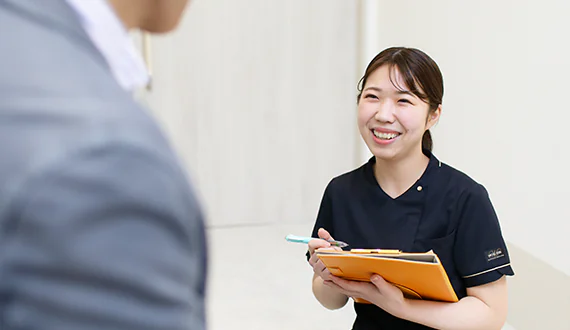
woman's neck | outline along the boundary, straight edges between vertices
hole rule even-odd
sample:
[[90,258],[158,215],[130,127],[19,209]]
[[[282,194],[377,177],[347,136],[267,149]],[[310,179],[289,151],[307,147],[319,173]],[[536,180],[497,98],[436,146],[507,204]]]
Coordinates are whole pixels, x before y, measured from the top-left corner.
[[405,192],[422,176],[426,169],[430,159],[424,155],[420,148],[419,152],[415,152],[401,159],[393,160],[383,160],[376,157],[376,162],[374,168],[375,177],[378,183],[384,192],[393,198],[395,198],[401,195]]

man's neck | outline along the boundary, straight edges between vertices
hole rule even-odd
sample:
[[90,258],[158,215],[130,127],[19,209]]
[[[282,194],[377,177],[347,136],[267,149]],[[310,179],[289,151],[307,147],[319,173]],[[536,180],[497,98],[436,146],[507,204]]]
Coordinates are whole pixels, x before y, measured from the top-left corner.
[[390,160],[383,160],[376,157],[376,162],[374,168],[374,173],[378,183],[384,192],[393,198],[395,198],[401,195],[405,192],[422,176],[426,169],[430,159],[424,155],[421,149],[400,159]]
[[142,2],[145,0],[130,1],[132,0],[106,0],[114,11],[117,16],[123,24],[125,29],[129,30],[139,28],[144,17],[143,9],[147,7]]

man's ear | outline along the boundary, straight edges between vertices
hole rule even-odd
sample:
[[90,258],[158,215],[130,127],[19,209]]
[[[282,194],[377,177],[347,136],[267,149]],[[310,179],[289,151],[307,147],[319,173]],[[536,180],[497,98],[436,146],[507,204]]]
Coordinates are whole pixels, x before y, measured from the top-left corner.
[[439,120],[441,113],[442,109],[442,105],[440,104],[435,111],[431,112],[428,116],[426,124],[426,130],[427,130],[433,127]]

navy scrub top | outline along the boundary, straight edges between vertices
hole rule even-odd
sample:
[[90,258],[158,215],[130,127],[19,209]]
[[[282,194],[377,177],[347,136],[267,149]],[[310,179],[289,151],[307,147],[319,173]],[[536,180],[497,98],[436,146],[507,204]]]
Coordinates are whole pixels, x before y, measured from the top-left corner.
[[[451,283],[459,299],[466,296],[466,288],[492,282],[505,275],[514,275],[506,245],[503,239],[498,219],[485,188],[463,173],[441,162],[427,150],[423,152],[430,158],[428,166],[419,180],[403,194],[394,199],[383,191],[376,181],[373,168],[375,163],[374,157],[361,167],[332,179],[326,187],[312,234],[315,238],[319,228],[327,229],[333,238],[349,243],[348,249],[396,249],[408,252],[426,252],[432,249],[438,255],[448,274]],[[354,303],[357,316],[352,330],[401,329],[430,329],[425,326],[395,317],[374,305]]]

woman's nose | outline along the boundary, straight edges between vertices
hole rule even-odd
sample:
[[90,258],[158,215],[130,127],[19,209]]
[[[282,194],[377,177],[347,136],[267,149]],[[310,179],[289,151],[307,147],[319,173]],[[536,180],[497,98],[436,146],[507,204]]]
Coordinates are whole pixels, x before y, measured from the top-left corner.
[[390,103],[392,102],[382,102],[377,109],[377,111],[374,117],[380,122],[387,122],[389,123],[394,122],[395,118],[394,113],[395,108],[393,104]]

